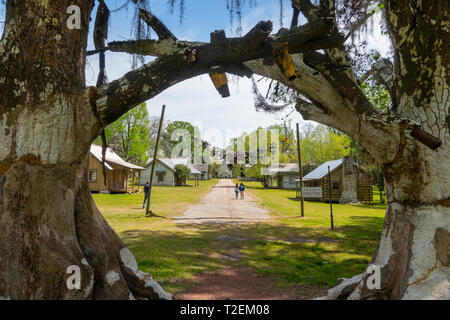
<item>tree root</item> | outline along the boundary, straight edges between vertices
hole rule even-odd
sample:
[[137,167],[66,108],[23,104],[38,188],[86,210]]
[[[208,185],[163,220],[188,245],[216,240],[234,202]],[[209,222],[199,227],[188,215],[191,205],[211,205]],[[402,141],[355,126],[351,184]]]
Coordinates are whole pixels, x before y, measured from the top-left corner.
[[337,283],[336,286],[328,290],[327,296],[314,299],[317,300],[343,300],[349,298],[349,297],[363,278],[363,274],[359,274],[349,279],[344,278],[340,278]]
[[89,264],[94,269],[94,285],[92,298],[97,299],[160,299],[169,300],[173,298],[171,294],[166,293],[158,283],[154,281],[151,275],[138,270],[137,263],[134,256],[108,224],[100,213],[95,204],[90,193],[87,185],[82,185],[78,190],[75,213],[77,232],[81,248]]

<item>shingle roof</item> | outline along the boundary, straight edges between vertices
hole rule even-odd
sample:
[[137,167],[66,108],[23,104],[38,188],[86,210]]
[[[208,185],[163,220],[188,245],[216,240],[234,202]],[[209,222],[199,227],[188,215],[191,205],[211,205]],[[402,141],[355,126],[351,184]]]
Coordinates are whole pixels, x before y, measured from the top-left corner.
[[[145,168],[126,162],[118,155],[115,153],[109,148],[106,149],[105,160],[105,167],[109,170],[114,170],[114,168],[109,164],[114,164],[131,169],[141,170],[145,170]],[[95,158],[101,162],[102,162],[102,146],[97,146],[99,145],[92,144],[90,148],[90,152]]]
[[341,165],[343,161],[343,159],[338,159],[340,160],[336,160],[328,161],[324,163],[314,170],[303,177],[303,180],[314,180],[321,179],[326,175],[328,174],[328,165],[330,168],[330,172],[332,171]]

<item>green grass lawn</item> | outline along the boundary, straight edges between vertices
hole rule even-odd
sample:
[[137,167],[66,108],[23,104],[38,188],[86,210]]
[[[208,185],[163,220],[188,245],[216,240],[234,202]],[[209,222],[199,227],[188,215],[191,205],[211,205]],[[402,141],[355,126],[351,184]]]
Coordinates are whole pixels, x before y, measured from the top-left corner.
[[[145,209],[142,208],[144,197],[143,190],[141,193],[131,194],[94,194],[93,196],[96,203],[102,213],[110,225],[114,228],[116,232],[128,231],[135,228],[140,229],[144,226],[157,221],[160,222],[165,219],[159,218],[154,218],[150,219],[145,217]],[[200,186],[193,188],[193,181],[188,181],[189,186],[179,187],[153,187],[151,205],[153,212],[162,217],[169,217],[181,213],[187,205],[192,204],[200,200],[200,198],[210,190],[213,185],[217,183],[217,179],[216,180],[200,181]]]
[[288,282],[298,282],[305,284],[324,286],[332,286],[339,277],[350,277],[362,272],[375,251],[381,232],[384,219],[386,206],[381,204],[367,205],[347,205],[333,204],[333,212],[334,230],[331,230],[330,205],[326,203],[314,202],[305,202],[305,217],[300,217],[300,202],[295,197],[295,190],[264,189],[259,182],[246,182],[247,190],[251,193],[265,206],[272,210],[272,214],[281,226],[273,225],[267,226],[265,230],[259,230],[277,239],[305,238],[331,242],[303,243],[295,243],[284,241],[261,241],[246,249],[248,256],[245,262],[264,274],[276,276]]
[[[143,193],[128,195],[94,195],[94,199],[108,222],[114,228],[136,256],[139,266],[143,271],[151,273],[163,286],[167,291],[175,294],[185,290],[197,274],[233,265],[245,264],[261,274],[272,278],[282,286],[298,287],[305,296],[317,294],[317,288],[323,291],[334,284],[339,277],[350,277],[363,271],[375,250],[380,235],[384,217],[385,206],[378,204],[372,206],[358,205],[333,205],[335,230],[330,230],[329,204],[323,203],[305,202],[305,218],[300,218],[300,202],[295,199],[295,191],[287,190],[265,189],[257,182],[246,182],[247,190],[257,198],[259,203],[269,209],[273,218],[267,222],[247,225],[188,225],[171,223],[170,218],[183,212],[187,206],[200,200],[218,180],[200,181],[200,187],[154,188],[152,206],[153,211],[164,218],[145,218],[142,207]],[[237,253],[240,255],[238,262],[223,258]],[[222,236],[241,238],[235,241],[217,239]],[[294,242],[299,239],[307,239],[313,243]],[[318,242],[323,240],[332,242]]]

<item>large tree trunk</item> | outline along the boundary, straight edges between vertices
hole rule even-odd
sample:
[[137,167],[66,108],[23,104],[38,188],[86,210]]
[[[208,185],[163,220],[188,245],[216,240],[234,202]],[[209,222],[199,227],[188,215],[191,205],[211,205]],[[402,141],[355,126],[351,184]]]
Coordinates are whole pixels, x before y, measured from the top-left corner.
[[[392,150],[387,153],[372,147],[378,144],[379,134],[367,139],[355,136],[383,166],[383,170],[386,178],[386,192],[388,204],[385,220],[380,242],[371,263],[380,268],[381,289],[369,289],[367,285],[373,270],[367,271],[362,275],[343,281],[328,293],[329,299],[450,299],[450,136],[449,63],[448,2],[431,2],[424,4],[407,1],[386,1],[385,15],[395,51],[395,67],[393,81],[393,108],[391,115],[411,123],[407,126],[401,125],[395,129],[394,121],[386,122],[386,128],[391,127],[395,138],[385,150]],[[423,144],[414,132],[416,125],[443,143],[439,147]]]
[[[442,144],[436,149],[428,147],[414,139],[407,138],[403,153],[399,144],[398,158],[395,162],[395,155],[383,161],[386,180],[386,191],[388,206],[381,240],[372,262],[381,268],[381,290],[368,290],[362,281],[349,298],[434,299],[450,299],[450,137],[449,133],[450,117],[448,35],[448,2],[436,2],[427,6],[418,5],[414,7],[400,1],[386,3],[389,14],[386,16],[396,54],[393,106],[395,114],[415,123],[428,133],[440,140]],[[404,15],[405,10],[411,10],[411,15]],[[399,135],[406,133],[400,129]]]
[[[367,283],[374,270],[368,269],[364,274],[348,279],[340,279],[337,286],[329,291],[327,299],[450,299],[450,121],[448,37],[448,2],[431,2],[413,9],[407,1],[386,1],[385,13],[396,54],[393,81],[393,108],[389,115],[368,115],[360,111],[354,99],[359,89],[338,70],[339,59],[334,59],[333,52],[329,52],[326,68],[314,54],[294,55],[293,59],[301,78],[288,83],[276,67],[266,65],[261,61],[253,61],[245,63],[253,72],[278,80],[295,89],[314,103],[299,101],[297,108],[305,120],[313,120],[336,128],[350,135],[363,145],[382,166],[386,179],[387,211],[379,245],[370,264],[380,268],[381,289],[368,289]],[[436,149],[419,142],[413,131],[416,125],[443,143]]]
[[[108,225],[97,209],[90,194],[85,172],[86,157],[91,143],[103,127],[98,118],[92,96],[93,90],[86,90],[84,74],[85,64],[84,60],[88,28],[93,1],[79,1],[82,15],[82,30],[69,30],[66,26],[66,9],[72,1],[7,1],[5,33],[0,44],[0,58],[3,64],[0,70],[0,293],[0,299],[128,299],[135,298],[170,299],[171,295],[164,292],[151,276],[139,271],[134,257]],[[71,266],[77,266],[81,272],[81,289],[70,289],[66,281],[72,274]]]

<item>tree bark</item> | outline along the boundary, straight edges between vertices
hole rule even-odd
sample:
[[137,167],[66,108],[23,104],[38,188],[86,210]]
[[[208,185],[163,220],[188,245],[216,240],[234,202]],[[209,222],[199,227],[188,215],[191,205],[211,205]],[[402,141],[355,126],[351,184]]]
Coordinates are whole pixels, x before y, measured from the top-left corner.
[[[79,1],[82,17],[82,29],[70,31],[66,26],[66,9],[72,1],[62,0],[52,2],[20,1],[7,1],[5,30],[0,45],[0,59],[5,67],[0,69],[0,240],[0,299],[171,299],[171,295],[166,293],[149,275],[139,271],[134,257],[106,222],[97,209],[90,194],[85,167],[89,146],[105,125],[100,120],[92,98],[95,91],[86,89],[84,76],[86,47],[89,19],[93,1]],[[66,282],[72,273],[67,273],[71,266],[79,267],[81,284],[80,289],[71,289]]]

